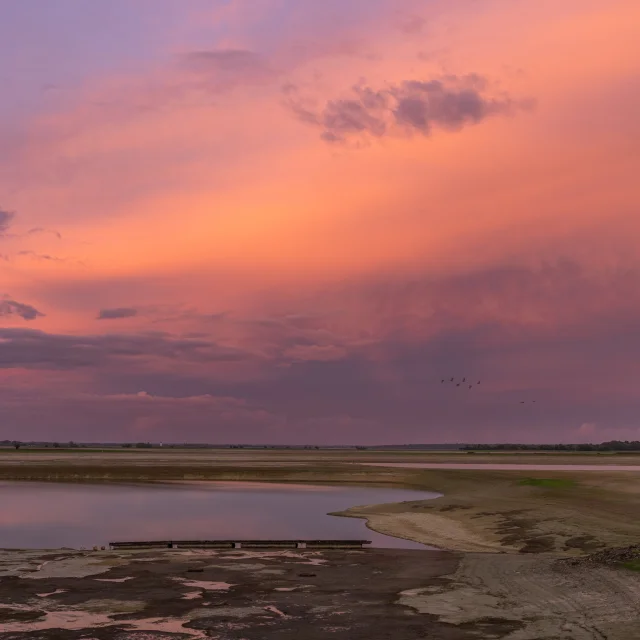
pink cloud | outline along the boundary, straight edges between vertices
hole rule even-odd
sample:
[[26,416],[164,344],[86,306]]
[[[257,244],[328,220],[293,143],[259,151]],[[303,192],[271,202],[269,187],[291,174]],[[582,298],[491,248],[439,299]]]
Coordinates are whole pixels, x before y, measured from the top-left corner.
[[[638,409],[633,380],[640,313],[636,157],[640,89],[636,80],[638,5],[628,0],[461,2],[454,11],[450,2],[264,2],[232,2],[192,14],[186,9],[153,45],[153,56],[99,69],[78,89],[33,111],[12,115],[0,165],[0,246],[0,363],[2,420],[26,434],[64,433],[66,438],[91,439],[91,433],[124,437],[140,429],[163,438],[289,440],[308,437],[410,440],[602,437],[633,430]],[[455,399],[439,386],[444,374],[482,377],[482,391]],[[534,97],[538,108],[522,114],[522,97]],[[576,428],[586,417],[597,426],[592,434]],[[327,145],[324,136],[349,145]],[[522,397],[539,405],[519,407]]]

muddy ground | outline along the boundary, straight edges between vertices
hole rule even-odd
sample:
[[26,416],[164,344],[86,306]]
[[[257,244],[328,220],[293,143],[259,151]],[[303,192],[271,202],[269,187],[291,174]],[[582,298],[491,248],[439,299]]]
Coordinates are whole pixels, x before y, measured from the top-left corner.
[[326,551],[233,551],[169,550],[140,552],[0,551],[0,640],[144,640],[210,638],[221,640],[317,640],[327,638],[338,640],[418,639],[465,640],[488,638],[518,640],[585,639],[630,640],[640,637],[640,573],[602,566],[571,566],[545,556],[400,550]]
[[249,466],[316,465],[355,463],[417,463],[421,462],[434,463],[500,464],[504,463],[568,465],[640,465],[640,453],[540,452],[477,452],[471,455],[464,451],[380,451],[345,449],[329,450],[243,450],[158,448],[152,449],[93,448],[61,449],[37,449],[25,447],[18,450],[0,447],[0,462],[1,466],[22,465],[92,466],[104,464],[119,466],[134,464],[140,466],[196,466],[218,465]]

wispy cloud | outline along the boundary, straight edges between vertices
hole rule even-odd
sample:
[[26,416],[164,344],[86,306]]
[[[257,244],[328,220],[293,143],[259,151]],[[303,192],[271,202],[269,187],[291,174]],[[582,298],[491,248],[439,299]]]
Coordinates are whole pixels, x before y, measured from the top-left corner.
[[210,76],[215,80],[218,75],[222,74],[229,79],[233,78],[237,80],[246,79],[254,79],[272,75],[273,71],[265,58],[256,52],[244,49],[222,49],[218,50],[204,50],[187,52],[179,56],[180,63],[183,68]]
[[99,311],[97,318],[99,320],[107,320],[122,319],[134,317],[139,314],[137,308],[127,307],[119,307],[117,308],[103,309]]
[[4,235],[8,230],[11,224],[15,214],[6,210],[0,209],[0,235]]
[[6,296],[0,299],[0,317],[5,316],[18,316],[25,320],[33,320],[39,317],[43,317],[45,315],[31,305],[23,303],[21,303]]
[[[73,369],[103,365],[108,362],[134,359],[149,360],[155,358],[198,363],[228,362],[245,359],[248,353],[237,349],[221,346],[210,340],[183,338],[160,332],[150,332],[138,334],[116,334],[76,336],[67,334],[55,334],[30,329],[0,328],[0,368]],[[39,313],[30,307],[23,314]]]
[[28,230],[27,235],[51,234],[59,239],[62,239],[62,236],[60,232],[52,229],[48,229],[40,227],[36,227]]

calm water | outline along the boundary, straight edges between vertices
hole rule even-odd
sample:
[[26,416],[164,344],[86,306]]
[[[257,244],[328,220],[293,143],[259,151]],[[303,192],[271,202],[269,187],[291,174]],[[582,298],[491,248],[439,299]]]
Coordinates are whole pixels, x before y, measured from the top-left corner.
[[564,465],[542,464],[511,464],[505,463],[501,464],[483,463],[360,463],[370,466],[414,468],[464,469],[473,470],[515,470],[530,471],[534,470],[545,471],[627,471],[636,472],[640,471],[640,466],[635,465],[608,465],[604,464],[596,465],[588,465],[572,464]]
[[419,544],[379,534],[367,529],[363,520],[325,515],[351,506],[434,498],[439,494],[398,489],[247,483],[197,483],[166,485],[99,485],[54,483],[0,482],[0,548],[30,548],[89,547],[119,540],[243,538],[247,539],[300,538],[316,539],[351,538],[372,540],[375,547],[426,548]]

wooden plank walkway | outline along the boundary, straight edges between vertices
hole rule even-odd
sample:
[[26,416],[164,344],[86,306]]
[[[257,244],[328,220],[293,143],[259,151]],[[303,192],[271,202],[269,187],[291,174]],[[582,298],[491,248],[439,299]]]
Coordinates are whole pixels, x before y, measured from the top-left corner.
[[182,540],[160,541],[121,541],[109,543],[110,549],[126,549],[195,548],[202,549],[206,548],[217,549],[301,549],[362,548],[366,545],[370,545],[372,541],[362,540],[250,540],[235,539],[231,540]]

